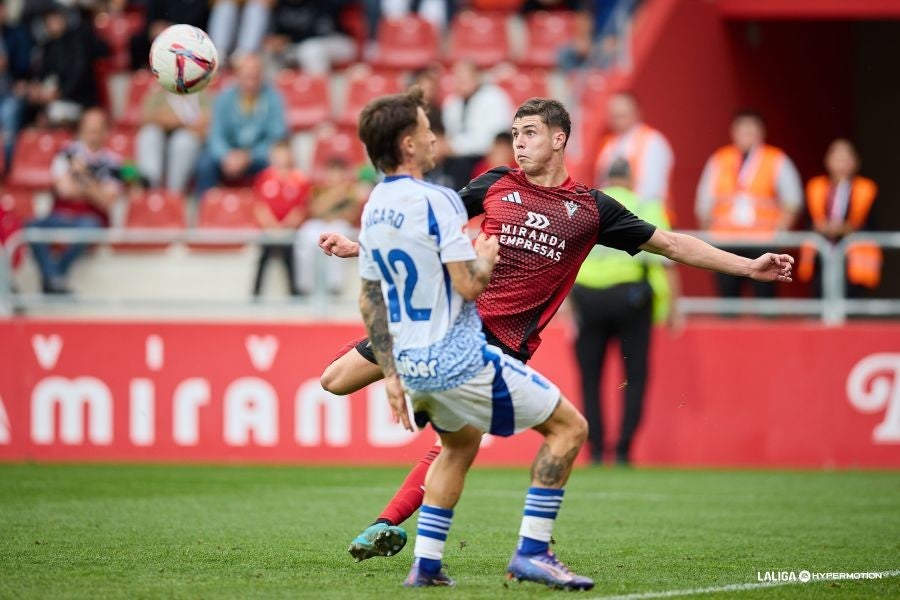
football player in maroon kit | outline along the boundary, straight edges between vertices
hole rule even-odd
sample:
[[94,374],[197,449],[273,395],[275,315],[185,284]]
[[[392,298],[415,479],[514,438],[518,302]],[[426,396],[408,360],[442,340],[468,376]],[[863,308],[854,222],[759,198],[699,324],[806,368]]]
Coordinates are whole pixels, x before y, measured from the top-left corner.
[[[793,259],[790,255],[767,253],[753,260],[722,251],[692,236],[660,230],[636,217],[611,197],[571,179],[564,164],[564,153],[571,129],[570,116],[560,101],[535,98],[524,103],[515,114],[512,129],[514,155],[519,168],[497,167],[476,178],[459,192],[470,218],[483,214],[482,231],[500,239],[499,259],[489,284],[476,301],[487,342],[526,362],[541,343],[540,335],[569,292],[582,262],[596,243],[636,254],[643,249],[687,265],[768,282],[791,282]],[[424,481],[429,466],[441,450],[435,445],[417,464],[374,524],[352,541],[349,551],[357,560],[395,554],[405,542],[406,534],[398,525],[414,513],[422,502]],[[365,338],[347,345],[321,376],[324,389],[340,395],[351,393],[383,377]],[[338,234],[322,234],[319,245],[326,254],[341,257],[357,256],[359,245]]]

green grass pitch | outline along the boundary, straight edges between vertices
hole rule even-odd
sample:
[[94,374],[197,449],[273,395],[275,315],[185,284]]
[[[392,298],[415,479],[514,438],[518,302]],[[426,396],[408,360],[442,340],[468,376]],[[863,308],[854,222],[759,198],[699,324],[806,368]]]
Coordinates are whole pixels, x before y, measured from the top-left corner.
[[[516,539],[528,476],[526,470],[477,468],[471,473],[451,530],[445,561],[457,589],[407,590],[400,587],[411,563],[415,519],[406,524],[411,544],[397,557],[353,563],[346,551],[350,539],[372,520],[405,474],[403,469],[92,465],[1,465],[0,470],[0,598],[394,598],[427,596],[461,598],[523,598],[560,594],[527,582],[504,587],[504,569]],[[579,468],[571,478],[555,532],[555,551],[576,571],[594,578],[598,586],[584,598],[649,593],[645,597],[669,597],[685,590],[757,583],[759,571],[882,572],[900,569],[900,474],[883,472],[817,472],[628,470]],[[900,576],[874,581],[817,582],[760,589],[729,589],[701,595],[705,598],[845,598],[900,597]]]

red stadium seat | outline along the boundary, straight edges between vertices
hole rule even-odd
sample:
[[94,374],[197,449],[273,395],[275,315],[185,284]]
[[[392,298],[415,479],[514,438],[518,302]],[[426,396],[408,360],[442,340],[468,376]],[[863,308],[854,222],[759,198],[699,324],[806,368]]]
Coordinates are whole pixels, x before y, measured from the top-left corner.
[[17,188],[5,188],[0,193],[0,214],[9,214],[14,215],[24,223],[34,217],[33,196],[32,190]]
[[[131,197],[125,222],[125,229],[184,229],[186,225],[185,202],[184,198],[179,194],[163,190],[151,190],[142,194]],[[118,251],[137,251],[160,250],[165,249],[169,244],[124,244],[112,246]]]
[[130,40],[143,28],[144,18],[140,13],[108,13],[104,12],[97,15],[94,20],[94,27],[97,34],[110,48],[110,56],[102,59],[111,70],[120,71],[130,69],[130,52],[129,48]]
[[129,87],[125,109],[120,119],[120,125],[131,128],[135,128],[139,127],[142,121],[142,110],[144,102],[149,94],[156,90],[157,83],[155,77],[148,70],[141,70],[136,72],[132,75]]
[[[0,245],[5,244],[7,240],[15,234],[34,217],[34,212],[32,200],[33,193],[29,190],[9,188],[0,192]],[[21,264],[25,251],[25,245],[20,245],[13,251],[12,260],[13,269]]]
[[[197,230],[210,229],[257,229],[258,225],[254,214],[255,194],[252,188],[213,188],[206,192],[201,201],[197,225]],[[241,248],[244,244],[219,244],[215,245],[189,245],[194,250],[224,250]]]
[[135,132],[131,129],[115,129],[110,136],[108,146],[121,157],[124,162],[133,162],[135,157]]
[[319,180],[328,162],[335,158],[340,158],[350,165],[355,166],[363,164],[366,159],[364,146],[355,134],[346,131],[329,129],[318,134],[313,155],[313,161],[311,177],[315,180]]
[[498,80],[497,84],[506,91],[514,105],[518,106],[528,99],[536,97],[548,97],[549,93],[547,84],[546,73],[540,70],[524,71],[515,72],[508,76]]
[[532,13],[528,18],[527,23],[528,35],[526,52],[518,64],[529,67],[552,68],[557,65],[557,56],[561,47],[573,39],[575,31],[575,17],[572,11],[539,11]]
[[402,87],[398,77],[384,74],[372,73],[367,70],[363,70],[352,73],[348,79],[348,87],[344,109],[338,121],[339,125],[350,128],[355,128],[360,113],[367,103],[373,99],[383,95],[402,92]]
[[289,70],[284,70],[279,75],[276,82],[277,87],[282,95],[286,111],[286,119],[288,128],[292,131],[309,128],[328,120],[331,116],[328,80],[323,76],[310,75]]
[[71,140],[71,134],[63,131],[52,131],[33,129],[27,129],[21,132],[15,146],[13,161],[8,180],[9,186],[36,189],[48,189],[52,187],[53,183],[50,171],[52,161],[61,148]]
[[509,55],[509,47],[505,16],[497,13],[478,13],[471,11],[464,11],[455,18],[451,26],[452,46],[449,58],[450,62],[455,62],[459,60],[472,60],[479,68],[489,68],[508,59]]
[[568,86],[569,90],[574,93],[580,105],[589,114],[596,109],[595,105],[596,99],[606,92],[608,85],[607,74],[600,70],[591,70],[593,71],[575,72],[570,76]]
[[416,16],[407,16],[397,19],[384,20],[380,23],[378,37],[379,50],[376,64],[381,67],[396,69],[414,69],[423,67],[437,59],[439,54],[439,38],[437,32],[432,24]]

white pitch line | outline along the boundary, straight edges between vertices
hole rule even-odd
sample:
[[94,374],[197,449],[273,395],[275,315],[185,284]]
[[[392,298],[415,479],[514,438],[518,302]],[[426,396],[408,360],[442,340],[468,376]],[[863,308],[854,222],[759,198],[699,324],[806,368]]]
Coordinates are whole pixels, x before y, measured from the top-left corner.
[[[843,580],[812,580],[808,582],[792,581],[767,582],[734,584],[701,588],[636,593],[623,595],[593,597],[593,600],[643,600],[725,592],[735,592],[791,585],[814,583],[820,583],[826,581],[878,581],[867,579],[847,579]],[[900,570],[877,572],[882,578],[900,577]]]

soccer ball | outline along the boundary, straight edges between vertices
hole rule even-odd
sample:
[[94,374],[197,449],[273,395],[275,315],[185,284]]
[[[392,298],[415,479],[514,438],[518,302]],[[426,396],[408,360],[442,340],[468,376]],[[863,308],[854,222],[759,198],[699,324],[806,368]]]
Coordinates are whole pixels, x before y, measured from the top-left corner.
[[214,78],[218,65],[218,53],[209,36],[201,29],[186,24],[179,24],[168,27],[157,36],[151,46],[149,60],[151,71],[163,87],[170,92],[178,94],[191,94],[203,90]]

